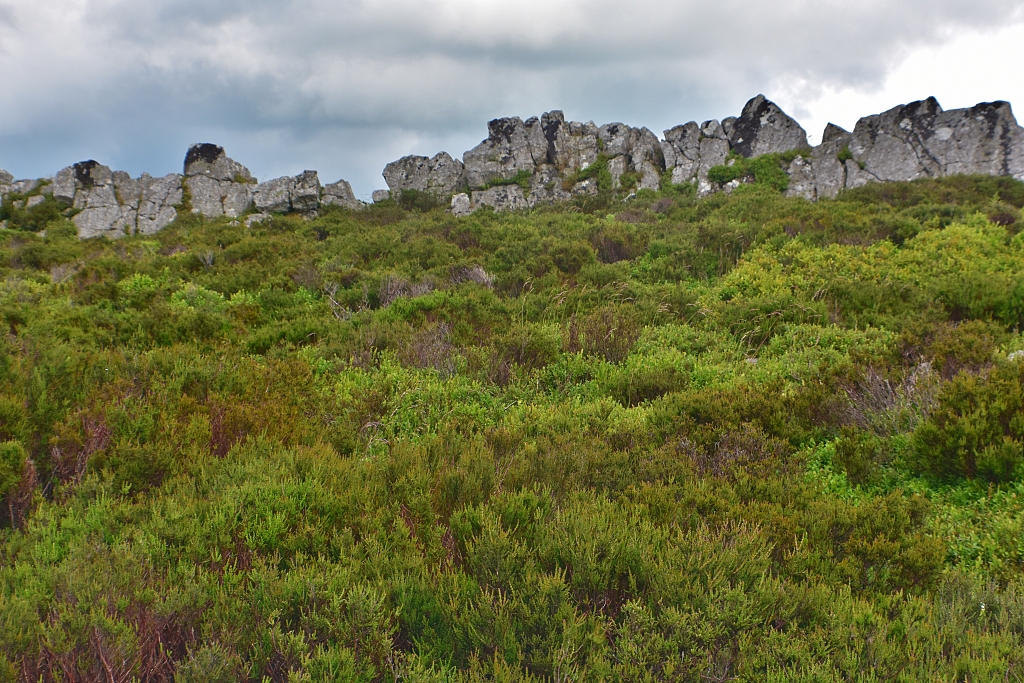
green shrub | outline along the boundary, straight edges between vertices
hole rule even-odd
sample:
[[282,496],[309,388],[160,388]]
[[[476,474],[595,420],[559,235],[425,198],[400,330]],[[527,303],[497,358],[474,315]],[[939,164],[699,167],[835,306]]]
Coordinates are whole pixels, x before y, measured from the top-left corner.
[[16,441],[0,442],[0,499],[4,498],[18,486],[23,476],[27,456],[24,448],[20,442]]
[[721,185],[740,179],[750,179],[756,184],[773,189],[781,193],[788,188],[789,178],[786,168],[794,155],[768,154],[749,159],[731,152],[726,164],[712,167],[708,171],[708,180]]
[[1009,363],[995,368],[986,376],[961,373],[940,391],[937,404],[913,435],[914,463],[918,471],[946,480],[977,477],[992,482],[1004,482],[1024,478],[1024,363]]

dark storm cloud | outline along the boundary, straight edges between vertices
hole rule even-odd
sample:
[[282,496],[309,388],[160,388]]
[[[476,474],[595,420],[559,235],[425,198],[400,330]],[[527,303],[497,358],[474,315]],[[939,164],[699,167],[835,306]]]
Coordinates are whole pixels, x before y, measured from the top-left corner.
[[911,47],[943,41],[966,30],[995,27],[1022,20],[1020,0],[889,0],[740,2],[568,0],[379,0],[374,2],[311,0],[146,0],[52,0],[46,3],[0,3],[0,71],[5,81],[0,102],[0,165],[20,175],[42,175],[87,155],[134,172],[176,171],[187,144],[199,140],[215,140],[259,175],[270,176],[316,167],[327,181],[347,176],[362,195],[382,184],[378,175],[385,162],[407,153],[432,153],[444,148],[458,156],[485,136],[485,120],[498,115],[530,115],[558,107],[576,119],[621,120],[659,130],[677,123],[735,114],[748,96],[781,88],[813,96],[819,87],[875,86]]

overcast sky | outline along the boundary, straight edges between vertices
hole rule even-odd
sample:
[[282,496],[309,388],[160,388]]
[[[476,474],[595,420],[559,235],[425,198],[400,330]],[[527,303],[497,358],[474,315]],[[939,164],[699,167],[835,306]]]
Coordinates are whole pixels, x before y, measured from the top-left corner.
[[380,172],[386,162],[407,154],[431,155],[443,149],[458,157],[486,136],[486,121],[497,116],[528,116],[559,108],[571,119],[644,125],[659,133],[676,124],[737,115],[748,98],[763,92],[801,122],[815,142],[829,120],[851,129],[859,117],[934,94],[946,109],[1002,98],[1024,109],[1024,0],[613,0],[0,0],[0,166],[20,177],[46,176],[73,162],[90,158],[134,174],[180,172],[185,151],[191,142],[216,142],[262,180],[315,168],[324,183],[347,178],[361,197],[384,185]]

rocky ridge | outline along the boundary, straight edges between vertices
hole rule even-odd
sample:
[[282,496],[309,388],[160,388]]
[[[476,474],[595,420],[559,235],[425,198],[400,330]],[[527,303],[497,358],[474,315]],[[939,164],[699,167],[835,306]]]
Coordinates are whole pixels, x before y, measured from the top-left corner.
[[[970,108],[944,111],[933,97],[858,120],[852,133],[829,123],[818,146],[810,147],[803,127],[771,101],[760,95],[748,101],[738,117],[682,124],[665,131],[661,140],[647,128],[634,128],[622,123],[598,124],[567,121],[560,110],[523,120],[518,117],[497,118],[488,123],[488,137],[457,160],[444,151],[431,157],[407,156],[388,164],[382,173],[389,189],[373,192],[374,202],[399,199],[404,192],[416,191],[450,203],[453,214],[466,215],[486,205],[500,211],[517,210],[607,190],[659,189],[663,183],[694,184],[701,195],[733,188],[745,178],[721,185],[708,175],[711,169],[731,163],[731,158],[781,154],[790,180],[787,194],[812,200],[835,197],[840,191],[869,183],[961,174],[1005,175],[1024,180],[1024,133],[1007,102],[982,103]],[[0,169],[0,199],[16,209],[28,209],[51,199],[66,208],[82,238],[154,233],[169,224],[185,208],[207,217],[248,215],[247,225],[275,213],[314,213],[325,204],[357,209],[364,207],[345,180],[322,186],[315,170],[259,183],[244,166],[228,157],[222,147],[206,143],[191,146],[186,155],[183,173],[154,178],[146,174],[136,178],[89,160],[62,169],[53,179],[19,180]]]
[[335,204],[355,209],[365,206],[355,196],[349,183],[344,180],[322,187],[316,171],[306,171],[294,177],[284,177],[259,183],[246,167],[228,157],[222,147],[205,143],[191,146],[185,157],[183,173],[154,178],[145,173],[137,179],[91,160],[77,163],[58,172],[52,179],[15,181],[11,174],[0,170],[0,199],[11,202],[13,208],[27,209],[51,199],[66,208],[82,239],[104,236],[113,239],[129,234],[152,234],[167,226],[188,206],[194,214],[212,218],[221,216],[238,217],[256,210],[255,216],[294,212],[314,213],[323,205]]

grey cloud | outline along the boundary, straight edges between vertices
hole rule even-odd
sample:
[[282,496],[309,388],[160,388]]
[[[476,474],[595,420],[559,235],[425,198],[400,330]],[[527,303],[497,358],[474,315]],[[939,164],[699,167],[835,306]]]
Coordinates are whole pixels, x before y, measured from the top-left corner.
[[75,151],[133,171],[176,171],[187,143],[202,139],[227,145],[230,153],[264,177],[316,167],[328,178],[346,176],[363,196],[382,183],[378,173],[386,162],[406,153],[431,154],[443,148],[458,156],[484,136],[486,119],[501,115],[529,115],[557,107],[576,119],[622,120],[658,130],[686,121],[734,114],[749,95],[778,88],[876,85],[905,51],[917,45],[940,42],[956,31],[1005,25],[1023,19],[1020,0],[905,0],[722,2],[643,0],[627,5],[618,0],[344,0],[229,0],[213,3],[190,0],[52,0],[48,3],[0,4],[0,73],[11,74],[0,102],[0,166],[22,175],[53,173]]

